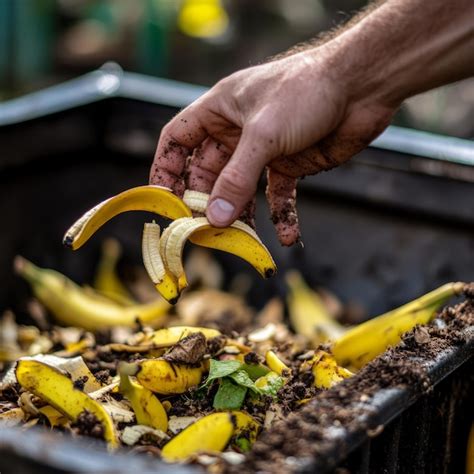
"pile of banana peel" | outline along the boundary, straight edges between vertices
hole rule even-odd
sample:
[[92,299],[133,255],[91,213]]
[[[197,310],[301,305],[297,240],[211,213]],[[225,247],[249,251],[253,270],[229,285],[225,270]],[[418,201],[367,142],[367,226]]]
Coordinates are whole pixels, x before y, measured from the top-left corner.
[[[163,232],[155,222],[145,224],[142,248],[146,272],[136,268],[134,280],[123,281],[116,270],[122,253],[118,240],[105,239],[93,286],[79,285],[55,270],[40,268],[19,255],[14,261],[14,271],[30,284],[33,299],[27,304],[31,325],[18,324],[12,311],[6,311],[0,321],[0,426],[18,426],[25,430],[38,426],[105,443],[110,450],[123,449],[155,455],[168,462],[193,462],[215,467],[224,462],[240,464],[260,434],[322,392],[342,382],[401,339],[402,335],[417,325],[428,323],[450,298],[463,293],[464,283],[448,283],[394,310],[357,325],[342,324],[339,318],[342,305],[329,291],[314,291],[296,270],[284,275],[287,288],[286,301],[275,296],[258,312],[245,303],[246,277],[238,274],[229,291],[221,291],[223,270],[205,247],[228,251],[246,260],[265,278],[277,271],[269,252],[250,226],[239,222],[226,229],[214,229],[203,216],[208,197],[195,193],[180,199],[164,188],[145,186],[127,191],[102,202],[79,219],[65,235],[65,244],[77,250],[106,222],[123,211],[146,210],[174,220]],[[183,265],[182,252],[187,238],[196,245]]]

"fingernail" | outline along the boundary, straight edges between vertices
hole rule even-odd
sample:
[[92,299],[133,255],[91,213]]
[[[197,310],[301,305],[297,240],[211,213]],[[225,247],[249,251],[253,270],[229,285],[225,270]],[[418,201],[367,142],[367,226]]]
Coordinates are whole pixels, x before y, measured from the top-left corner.
[[220,224],[224,225],[229,223],[232,219],[235,209],[233,205],[227,201],[223,199],[217,198],[211,202],[207,209],[207,214],[210,219],[213,223]]

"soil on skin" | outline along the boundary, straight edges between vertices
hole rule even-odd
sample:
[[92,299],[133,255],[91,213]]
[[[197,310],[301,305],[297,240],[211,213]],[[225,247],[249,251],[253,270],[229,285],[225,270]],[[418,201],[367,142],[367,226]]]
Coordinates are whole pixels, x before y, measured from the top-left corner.
[[[223,471],[228,473],[255,472],[292,472],[298,469],[297,460],[324,457],[334,446],[333,432],[337,428],[343,428],[347,434],[357,432],[366,432],[369,436],[375,427],[368,426],[363,420],[364,415],[368,415],[374,410],[369,406],[372,396],[382,388],[395,387],[408,388],[414,396],[428,392],[432,386],[426,369],[442,351],[451,347],[466,344],[468,340],[466,328],[474,325],[474,284],[466,286],[465,295],[470,299],[453,307],[446,308],[430,325],[416,328],[405,335],[397,347],[390,349],[363,368],[354,377],[347,379],[330,390],[319,393],[314,399],[297,412],[290,413],[285,420],[277,423],[269,430],[261,435],[243,464],[235,466],[224,464]],[[346,446],[337,446],[344,452]]]

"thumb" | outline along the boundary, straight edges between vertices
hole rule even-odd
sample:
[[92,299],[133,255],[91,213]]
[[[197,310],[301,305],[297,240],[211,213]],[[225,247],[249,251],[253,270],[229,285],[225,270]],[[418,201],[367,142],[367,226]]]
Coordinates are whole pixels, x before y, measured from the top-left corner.
[[234,153],[219,175],[214,185],[206,212],[208,220],[213,226],[220,227],[228,226],[240,216],[248,202],[254,197],[259,179],[266,163],[270,160],[269,150],[264,147],[261,139],[256,138],[254,134],[244,130]]

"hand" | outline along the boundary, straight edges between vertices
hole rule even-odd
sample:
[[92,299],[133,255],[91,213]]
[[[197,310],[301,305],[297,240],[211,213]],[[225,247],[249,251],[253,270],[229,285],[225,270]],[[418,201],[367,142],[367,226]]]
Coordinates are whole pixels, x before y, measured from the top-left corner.
[[474,45],[472,18],[474,7],[472,0],[454,0],[448,4],[443,0],[387,0],[372,7],[326,43],[266,64],[240,71],[222,80],[208,92],[180,113],[163,128],[150,174],[150,182],[172,188],[180,196],[186,188],[211,193],[207,214],[210,224],[219,227],[226,226],[239,217],[253,220],[253,201],[258,181],[263,169],[267,167],[267,198],[280,241],[283,245],[291,245],[299,239],[299,229],[295,205],[297,178],[329,169],[346,161],[365,147],[386,128],[399,104],[407,97],[423,91],[473,74],[472,49]]
[[387,126],[394,110],[361,101],[350,100],[349,86],[335,76],[324,59],[327,52],[320,48],[320,52],[305,52],[235,73],[221,81],[203,96],[180,113],[164,127],[158,145],[150,176],[151,183],[170,187],[180,196],[185,188],[211,193],[207,216],[212,225],[219,227],[228,225],[240,216],[246,207],[252,214],[252,202],[262,170],[267,164],[267,198],[280,241],[285,245],[292,245],[300,236],[295,204],[297,178],[329,169],[342,163],[361,150]]

